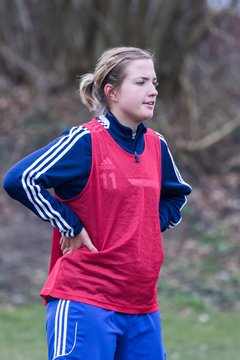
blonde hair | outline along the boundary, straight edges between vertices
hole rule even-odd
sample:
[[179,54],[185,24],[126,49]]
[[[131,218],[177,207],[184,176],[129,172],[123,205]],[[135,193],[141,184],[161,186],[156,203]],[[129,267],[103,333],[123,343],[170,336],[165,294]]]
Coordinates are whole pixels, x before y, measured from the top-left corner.
[[133,60],[148,59],[153,60],[153,55],[148,51],[139,48],[131,47],[115,47],[104,52],[97,62],[94,72],[83,75],[80,79],[80,83],[79,92],[82,102],[87,106],[90,111],[94,111],[95,115],[106,114],[109,110],[106,96],[104,92],[104,86],[108,83],[112,85],[114,89],[119,88],[124,79],[126,66]]

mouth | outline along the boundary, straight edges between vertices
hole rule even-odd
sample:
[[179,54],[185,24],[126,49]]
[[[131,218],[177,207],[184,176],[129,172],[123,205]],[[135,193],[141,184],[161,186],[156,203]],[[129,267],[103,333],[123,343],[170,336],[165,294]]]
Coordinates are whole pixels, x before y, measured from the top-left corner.
[[142,103],[149,106],[154,106],[155,104],[155,102],[153,101],[150,101]]

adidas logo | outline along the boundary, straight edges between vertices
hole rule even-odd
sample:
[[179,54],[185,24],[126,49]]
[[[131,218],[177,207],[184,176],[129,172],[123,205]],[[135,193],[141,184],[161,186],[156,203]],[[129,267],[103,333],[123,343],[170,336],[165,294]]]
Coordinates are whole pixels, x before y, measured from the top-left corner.
[[101,163],[100,165],[100,169],[103,170],[112,170],[116,168],[112,161],[111,162],[110,158],[106,157]]

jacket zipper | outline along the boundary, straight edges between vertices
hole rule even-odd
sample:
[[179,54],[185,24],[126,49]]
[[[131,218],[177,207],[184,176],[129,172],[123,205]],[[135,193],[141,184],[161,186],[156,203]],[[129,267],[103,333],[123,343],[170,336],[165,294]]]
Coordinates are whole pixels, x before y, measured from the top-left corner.
[[134,140],[135,140],[134,143],[134,154],[136,163],[139,163],[140,161],[139,155],[136,150],[137,144],[137,140],[138,142],[139,137],[141,134],[142,133],[138,133],[137,135],[136,133],[136,136]]
[[138,164],[140,161],[140,159],[136,151],[136,149],[134,153],[135,156],[135,160]]

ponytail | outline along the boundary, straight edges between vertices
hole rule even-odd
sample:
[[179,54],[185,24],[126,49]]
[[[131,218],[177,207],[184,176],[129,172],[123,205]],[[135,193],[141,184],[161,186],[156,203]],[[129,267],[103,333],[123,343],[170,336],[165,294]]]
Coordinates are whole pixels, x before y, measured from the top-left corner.
[[84,75],[83,75],[80,80],[79,93],[81,100],[86,107],[91,111],[96,111],[100,104],[94,95],[93,89],[94,85],[94,76],[92,73],[88,73]]

